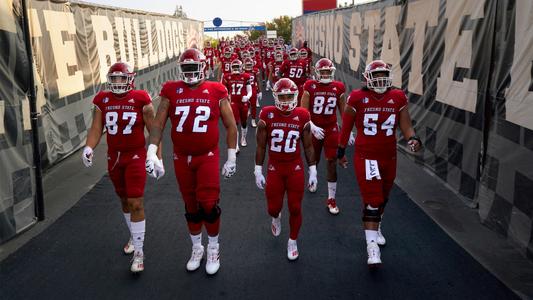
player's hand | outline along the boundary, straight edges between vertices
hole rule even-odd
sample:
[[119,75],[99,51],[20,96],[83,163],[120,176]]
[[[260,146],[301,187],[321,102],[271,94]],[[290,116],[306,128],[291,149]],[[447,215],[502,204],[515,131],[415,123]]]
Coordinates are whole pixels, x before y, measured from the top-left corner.
[[324,138],[324,130],[320,127],[316,126],[313,122],[310,122],[312,136],[313,135],[316,139],[321,140]]
[[236,172],[236,149],[229,148],[228,151],[228,158],[224,165],[222,169],[222,174],[225,178],[229,178],[235,174]]
[[421,139],[417,136],[416,135],[409,138],[408,143],[409,147],[412,152],[416,152],[420,150],[422,146],[422,144]]
[[249,97],[247,96],[243,96],[241,101],[244,103],[245,103],[249,101]]
[[93,150],[91,147],[87,146],[84,147],[82,155],[82,160],[85,166],[87,167],[91,167],[92,165],[93,154]]
[[338,158],[338,163],[341,167],[346,169],[348,166],[348,161],[346,157],[347,156],[344,156],[339,159]]
[[156,179],[159,179],[165,175],[165,169],[163,164],[163,160],[161,159],[157,161],[160,162],[155,164],[154,165],[154,170],[156,177]]
[[313,166],[309,166],[309,174],[308,187],[309,191],[314,192],[316,191],[318,182],[317,181],[317,174],[316,165],[311,165]]
[[271,85],[270,81],[267,81],[266,89],[269,90],[271,90]]
[[259,101],[261,101],[262,97],[262,92],[259,92],[257,95],[258,102]]
[[350,135],[348,143],[349,146],[353,146],[355,143],[355,136],[353,132],[351,132]]
[[145,168],[148,175],[154,178],[158,178],[158,174],[156,172],[156,165],[158,169],[163,168],[162,164],[156,154],[157,152],[158,147],[156,145],[150,144],[147,151],[147,155],[145,164]]
[[254,172],[256,184],[259,189],[264,189],[264,188],[266,181],[264,176],[262,173],[262,166],[260,165],[256,165],[255,168]]

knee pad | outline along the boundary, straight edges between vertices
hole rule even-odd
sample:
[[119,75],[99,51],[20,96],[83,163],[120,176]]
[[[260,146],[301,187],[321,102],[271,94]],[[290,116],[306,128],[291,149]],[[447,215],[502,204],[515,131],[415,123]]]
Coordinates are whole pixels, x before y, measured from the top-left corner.
[[219,206],[215,204],[209,212],[202,210],[203,218],[204,221],[208,223],[215,223],[219,218],[221,214],[221,210]]
[[374,208],[370,206],[368,206],[363,209],[363,216],[362,218],[363,222],[372,222],[379,223],[381,220],[381,214],[379,208]]
[[185,217],[187,221],[188,222],[197,224],[202,222],[203,210],[200,208],[197,212],[193,213],[186,212],[185,215]]

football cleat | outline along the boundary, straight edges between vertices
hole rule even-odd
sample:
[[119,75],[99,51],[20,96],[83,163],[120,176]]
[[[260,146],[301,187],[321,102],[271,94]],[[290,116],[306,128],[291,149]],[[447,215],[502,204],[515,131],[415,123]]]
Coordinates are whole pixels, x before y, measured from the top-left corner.
[[332,215],[337,215],[339,212],[339,208],[337,207],[335,199],[331,198],[330,197],[327,201],[327,207],[329,211],[329,213],[334,214]]
[[311,184],[309,187],[308,185],[308,188],[309,192],[314,193],[317,191],[317,185],[312,186]]
[[367,246],[368,259],[367,262],[369,267],[379,267],[382,263],[380,256],[380,249],[377,243],[375,242],[369,242]]
[[130,236],[130,238],[126,245],[124,246],[123,251],[125,254],[129,254],[128,255],[133,253],[134,252],[134,248],[132,239]]
[[271,230],[273,235],[277,237],[278,236],[280,235],[281,231],[281,219],[279,214],[277,218],[272,218]]
[[201,261],[203,257],[204,251],[204,246],[200,244],[196,244],[198,245],[193,245],[192,248],[191,256],[188,262],[187,261],[186,269],[189,271],[193,271],[197,270],[200,266]]
[[251,126],[254,128],[258,127],[257,126],[256,121],[257,120],[253,119],[251,121]]
[[247,146],[246,135],[242,135],[241,138],[241,145],[242,147],[246,147]]
[[207,257],[206,270],[207,274],[211,275],[216,274],[220,267],[219,243],[216,244],[209,244],[207,250]]
[[296,260],[299,256],[299,252],[298,252],[296,240],[291,240],[289,239],[287,247],[287,255],[288,259],[292,261]]
[[376,241],[379,246],[385,246],[386,244],[386,240],[384,236],[382,235],[381,228],[381,224],[378,229],[378,236]]
[[144,269],[144,255],[140,253],[135,253],[133,257],[132,262],[131,269],[130,267],[131,272],[136,273],[142,272]]

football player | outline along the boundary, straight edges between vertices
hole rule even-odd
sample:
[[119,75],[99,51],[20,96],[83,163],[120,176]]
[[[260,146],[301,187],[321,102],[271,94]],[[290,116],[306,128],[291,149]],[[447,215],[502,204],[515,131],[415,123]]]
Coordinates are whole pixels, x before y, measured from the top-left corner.
[[281,66],[279,71],[282,78],[288,78],[292,80],[298,86],[299,92],[298,101],[298,105],[300,105],[300,100],[303,93],[303,85],[307,80],[308,76],[308,72],[307,61],[301,60],[299,58],[298,48],[291,48],[288,55],[288,59],[283,62]]
[[203,55],[200,51],[191,48],[184,51],[178,60],[179,76],[180,80],[164,82],[160,93],[161,99],[150,133],[146,162],[146,171],[150,173],[157,169],[158,160],[155,154],[168,118],[171,122],[171,135],[173,146],[174,171],[185,206],[185,216],[193,245],[191,256],[186,266],[187,271],[193,271],[199,268],[204,252],[202,241],[202,225],[205,226],[208,236],[206,272],[211,275],[216,273],[220,266],[218,241],[221,210],[219,206],[220,196],[219,155],[219,119],[221,118],[226,129],[227,159],[221,173],[227,178],[232,176],[236,171],[236,153],[237,131],[226,89],[223,85],[217,82],[205,81],[204,74],[205,64]]
[[223,50],[223,56],[220,58],[219,63],[219,70],[217,81],[221,82],[222,79],[224,75],[232,73],[231,72],[231,62],[238,58],[237,54],[233,53],[231,47],[225,47]]
[[[246,137],[247,135],[247,124],[250,101],[249,101],[252,96],[252,92],[251,75],[243,71],[243,63],[237,59],[231,63],[231,74],[227,74],[223,77],[222,82],[226,87],[229,93],[231,106],[236,123],[241,125],[241,137],[240,142],[241,146],[246,147],[247,143]],[[237,154],[239,151],[239,147],[237,144]]]
[[257,112],[257,108],[260,107],[258,102],[262,99],[261,82],[259,76],[260,76],[260,72],[258,68],[254,66],[254,62],[250,57],[244,61],[244,69],[246,73],[250,75],[250,81],[252,89],[252,94],[250,99],[251,125],[253,128],[257,127],[256,122]]
[[211,47],[211,45],[210,41],[206,41],[203,51],[206,58],[206,68],[207,78],[211,77],[214,72],[214,63],[215,53],[215,49]]
[[268,73],[267,90],[271,88],[271,86],[275,84],[280,78],[280,70],[281,66],[283,63],[283,53],[281,52],[276,52],[274,55],[274,60],[268,64]]
[[[339,213],[335,198],[336,194],[337,178],[336,163],[337,165],[336,153],[339,137],[339,127],[337,123],[337,109],[341,115],[345,107],[345,87],[342,82],[334,80],[334,76],[335,68],[331,60],[324,58],[318,60],[315,67],[317,80],[308,80],[303,86],[302,107],[308,110],[311,116],[311,128],[315,157],[318,165],[323,147],[327,165],[327,173],[328,197],[326,205],[330,213],[334,215]],[[353,145],[354,138],[352,133],[350,141]],[[317,190],[311,190],[312,193]]]
[[422,145],[420,138],[415,134],[407,106],[408,102],[405,94],[402,90],[392,88],[392,77],[390,65],[380,60],[375,60],[367,65],[363,74],[365,85],[362,89],[355,90],[350,93],[343,116],[341,136],[337,153],[340,164],[346,164],[345,148],[350,136],[354,123],[357,131],[355,140],[354,167],[362,198],[363,206],[362,218],[367,244],[368,258],[367,262],[369,266],[379,266],[382,262],[380,256],[380,245],[385,245],[386,241],[381,232],[381,218],[396,176],[396,128],[399,127],[412,152],[419,151]]
[[[107,90],[99,92],[93,100],[94,105],[92,125],[88,132],[86,143],[83,150],[82,159],[86,167],[92,166],[93,156],[93,150],[99,143],[104,127],[107,131],[107,143],[108,147],[107,156],[109,176],[121,201],[123,214],[130,232],[130,238],[123,250],[126,254],[134,253],[132,264],[130,270],[135,273],[144,271],[144,258],[143,247],[145,232],[145,217],[143,203],[143,198],[146,179],[144,164],[146,155],[144,129],[150,130],[154,119],[154,110],[150,96],[143,90],[134,90],[134,83],[135,74],[129,64],[118,62],[110,67],[107,76]],[[158,163],[153,175],[158,178],[164,175],[164,169],[160,153],[154,153],[154,158]]]
[[[266,106],[261,110],[257,130],[257,144],[254,173],[257,187],[265,190],[269,215],[272,217],[271,229],[273,236],[279,236],[281,229],[280,213],[283,205],[283,200],[286,193],[288,201],[290,232],[287,248],[287,256],[289,260],[296,260],[299,255],[297,244],[297,238],[302,222],[301,203],[303,198],[305,186],[304,177],[304,166],[301,158],[300,141],[302,141],[309,170],[308,186],[317,186],[317,175],[310,130],[310,116],[308,111],[297,106],[297,99],[298,89],[295,83],[285,78],[277,81],[273,88],[273,94],[276,106]],[[267,175],[266,180],[262,172],[265,155],[267,147],[269,160],[267,164]]]

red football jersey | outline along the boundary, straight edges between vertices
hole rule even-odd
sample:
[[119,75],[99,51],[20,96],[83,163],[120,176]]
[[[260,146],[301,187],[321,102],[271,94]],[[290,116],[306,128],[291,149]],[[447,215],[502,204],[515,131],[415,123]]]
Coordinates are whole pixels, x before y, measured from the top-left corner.
[[356,152],[372,158],[376,158],[392,156],[396,155],[396,130],[399,120],[399,114],[402,109],[405,108],[408,102],[405,94],[402,90],[396,89],[389,90],[383,94],[378,94],[369,90],[358,89],[351,92],[346,103],[356,111],[355,123],[357,134],[355,144]]
[[297,86],[301,87],[306,82],[308,75],[308,71],[307,62],[299,59],[294,61],[289,60],[285,60],[282,64],[280,68],[281,78],[288,78],[295,82]]
[[269,70],[271,65],[272,69],[273,75],[272,73],[273,80],[273,84],[278,81],[281,77],[280,76],[280,69],[283,62],[284,61],[272,61],[269,65]]
[[245,71],[247,72],[245,73],[250,75],[250,83],[252,88],[252,92],[253,94],[257,94],[258,90],[257,81],[258,75],[259,77],[259,69],[254,67],[251,71]]
[[308,111],[300,107],[296,107],[289,115],[285,115],[274,106],[266,106],[261,110],[259,118],[266,123],[268,151],[269,160],[274,161],[292,161],[301,159],[301,150],[300,141],[303,135],[304,126],[310,121],[310,115]]
[[206,57],[207,58],[211,58],[215,56],[215,52],[214,48],[208,47],[210,48],[205,47],[207,48],[204,48],[204,54]]
[[222,70],[223,74],[226,74],[231,73],[231,62],[239,57],[237,56],[234,52],[230,58],[226,58],[226,57],[222,55],[219,60],[222,64]]
[[174,147],[174,152],[180,155],[201,155],[217,149],[219,137],[219,126],[220,109],[219,104],[222,99],[227,98],[228,94],[226,88],[221,84],[217,82],[204,81],[194,89],[192,89],[182,81],[167,81],[163,85],[160,96],[167,98],[170,104],[168,115],[172,123],[171,135]]
[[226,87],[229,93],[231,102],[235,102],[239,103],[242,102],[242,97],[247,94],[246,87],[249,84],[251,84],[251,78],[250,74],[246,73],[239,74],[225,74],[222,80],[222,84]]
[[97,94],[93,100],[93,104],[102,112],[102,122],[107,130],[107,142],[109,150],[118,151],[129,151],[145,147],[146,141],[145,142],[144,129],[145,125],[143,117],[143,107],[151,103],[151,99],[145,90],[132,90],[122,97],[118,97],[110,91],[102,91]]
[[308,80],[304,85],[303,90],[309,92],[309,109],[313,123],[318,126],[324,128],[337,125],[337,114],[338,102],[342,94],[345,94],[345,87],[343,83],[339,81],[333,81],[328,84],[323,84],[316,80]]

